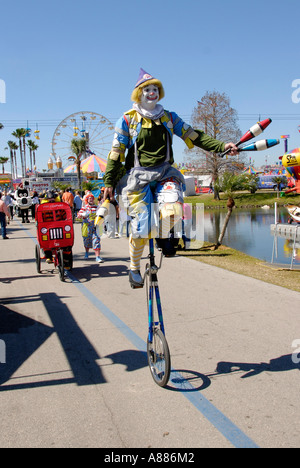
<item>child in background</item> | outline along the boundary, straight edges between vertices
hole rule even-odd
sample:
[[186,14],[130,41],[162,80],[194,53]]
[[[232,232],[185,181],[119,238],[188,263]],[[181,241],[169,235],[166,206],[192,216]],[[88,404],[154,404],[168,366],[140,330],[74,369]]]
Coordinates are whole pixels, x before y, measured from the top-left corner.
[[100,238],[97,233],[95,223],[97,208],[99,208],[95,204],[95,199],[93,193],[87,193],[82,201],[84,202],[82,207],[78,213],[77,218],[82,219],[82,233],[83,241],[86,253],[84,258],[88,259],[89,255],[89,251],[91,248],[95,251],[96,261],[98,263],[103,263],[103,260],[100,256],[101,247]]

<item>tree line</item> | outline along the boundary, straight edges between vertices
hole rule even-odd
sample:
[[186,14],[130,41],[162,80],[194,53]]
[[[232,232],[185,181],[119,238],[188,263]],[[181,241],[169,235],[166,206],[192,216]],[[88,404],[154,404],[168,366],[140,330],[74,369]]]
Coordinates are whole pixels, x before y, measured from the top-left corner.
[[[28,168],[32,173],[36,164],[36,152],[39,146],[32,140],[28,139],[26,143],[26,139],[28,136],[28,130],[24,128],[19,128],[12,132],[12,136],[17,139],[18,143],[14,141],[10,140],[7,143],[10,150],[10,158],[2,156],[0,156],[0,164],[2,164],[3,172],[4,174],[4,166],[10,159],[11,169],[11,173],[12,179],[16,179],[18,177],[18,173],[17,166],[18,168],[17,157],[17,151],[19,148],[20,161],[22,178],[26,177],[26,173]],[[27,161],[26,148],[28,148],[29,152],[29,161]],[[0,122],[0,130],[4,128]]]

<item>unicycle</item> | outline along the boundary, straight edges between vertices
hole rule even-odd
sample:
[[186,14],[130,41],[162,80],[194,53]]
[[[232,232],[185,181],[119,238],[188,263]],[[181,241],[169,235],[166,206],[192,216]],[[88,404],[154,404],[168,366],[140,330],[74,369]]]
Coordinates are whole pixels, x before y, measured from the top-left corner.
[[153,379],[158,386],[165,387],[169,381],[171,368],[171,362],[169,349],[165,334],[161,302],[160,297],[157,274],[161,267],[163,255],[162,253],[159,267],[155,265],[154,244],[153,239],[149,239],[149,262],[146,266],[146,269],[144,277],[144,282],[146,285],[148,316],[148,320],[149,326],[147,344],[147,355],[148,363]]

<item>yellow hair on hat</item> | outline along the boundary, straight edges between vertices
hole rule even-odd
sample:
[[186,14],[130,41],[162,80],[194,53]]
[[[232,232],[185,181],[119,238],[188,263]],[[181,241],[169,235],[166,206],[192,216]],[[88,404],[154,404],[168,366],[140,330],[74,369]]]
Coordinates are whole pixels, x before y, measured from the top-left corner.
[[159,80],[155,79],[153,79],[143,83],[139,86],[133,90],[131,97],[131,101],[138,103],[140,102],[143,88],[151,84],[157,86],[159,90],[159,100],[161,100],[165,95],[164,89],[162,84]]

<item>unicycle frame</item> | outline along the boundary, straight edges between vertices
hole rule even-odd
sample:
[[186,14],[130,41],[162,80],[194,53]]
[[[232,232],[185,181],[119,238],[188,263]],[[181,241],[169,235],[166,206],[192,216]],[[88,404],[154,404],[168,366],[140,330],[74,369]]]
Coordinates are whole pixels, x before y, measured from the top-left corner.
[[[148,336],[149,342],[152,343],[153,341],[153,333],[154,327],[159,327],[165,336],[165,331],[163,319],[162,309],[159,289],[158,282],[157,273],[161,266],[162,258],[159,267],[155,265],[154,244],[153,239],[149,239],[149,262],[146,267],[145,278],[147,275],[149,279],[148,300],[148,327],[149,325]],[[158,321],[155,321],[153,303],[155,297],[156,300],[158,316]]]
[[[147,289],[148,321],[147,357],[152,377],[156,384],[162,387],[166,386],[170,378],[171,362],[169,349],[165,334],[162,310],[158,282],[157,273],[161,266],[163,256],[161,253],[161,259],[159,267],[155,265],[154,246],[153,239],[150,239],[149,244],[150,251],[149,256],[150,261],[147,265],[144,280],[144,284],[146,281]],[[155,313],[155,302],[157,311]]]

